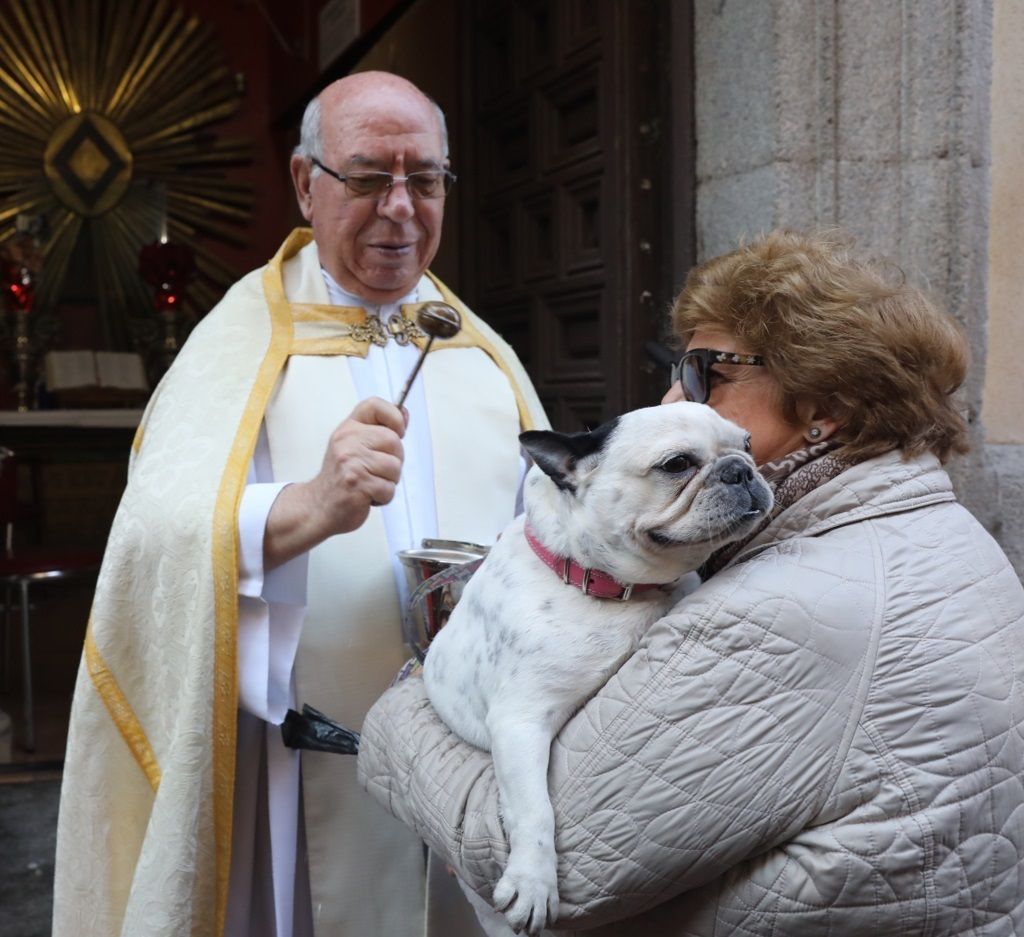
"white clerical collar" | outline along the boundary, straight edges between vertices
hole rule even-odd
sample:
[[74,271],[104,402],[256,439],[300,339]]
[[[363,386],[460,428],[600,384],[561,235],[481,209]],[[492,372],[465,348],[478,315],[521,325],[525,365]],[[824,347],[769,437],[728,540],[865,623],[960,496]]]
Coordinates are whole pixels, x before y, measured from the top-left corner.
[[320,270],[326,286],[330,303],[336,305],[364,307],[370,315],[379,315],[382,309],[389,307],[416,302],[418,294],[418,284],[405,296],[395,301],[386,303],[375,303],[351,293],[340,286],[331,276],[326,269],[321,266]]

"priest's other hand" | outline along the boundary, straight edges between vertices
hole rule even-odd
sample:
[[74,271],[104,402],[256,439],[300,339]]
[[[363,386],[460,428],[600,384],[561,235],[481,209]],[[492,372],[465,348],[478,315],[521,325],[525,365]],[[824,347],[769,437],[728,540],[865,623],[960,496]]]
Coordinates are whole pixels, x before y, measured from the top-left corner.
[[390,503],[401,474],[404,455],[402,441],[408,421],[407,412],[380,398],[372,397],[360,402],[331,435],[319,473],[310,481],[287,485],[277,497],[268,516],[264,542],[264,567],[270,569],[308,550],[330,536],[355,530],[365,522],[371,507]]

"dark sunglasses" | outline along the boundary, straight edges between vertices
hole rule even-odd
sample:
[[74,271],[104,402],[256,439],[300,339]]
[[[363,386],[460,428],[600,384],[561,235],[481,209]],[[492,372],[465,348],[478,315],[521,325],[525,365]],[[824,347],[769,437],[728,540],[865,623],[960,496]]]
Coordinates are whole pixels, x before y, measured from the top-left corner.
[[709,401],[711,390],[711,367],[716,364],[765,366],[764,358],[758,355],[741,354],[710,349],[691,349],[684,353],[679,362],[672,366],[670,387],[679,379],[685,398],[689,401],[703,404]]

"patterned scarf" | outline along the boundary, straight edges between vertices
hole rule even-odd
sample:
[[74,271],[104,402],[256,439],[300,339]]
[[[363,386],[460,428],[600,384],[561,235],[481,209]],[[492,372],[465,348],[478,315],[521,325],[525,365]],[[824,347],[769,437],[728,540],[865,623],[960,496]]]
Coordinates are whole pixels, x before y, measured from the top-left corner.
[[759,471],[773,490],[774,502],[772,510],[742,539],[728,544],[714,553],[699,571],[702,581],[706,579],[726,566],[741,549],[762,531],[781,513],[809,493],[849,468],[853,463],[845,459],[838,451],[842,444],[834,440],[826,440],[794,451],[777,460],[759,466]]

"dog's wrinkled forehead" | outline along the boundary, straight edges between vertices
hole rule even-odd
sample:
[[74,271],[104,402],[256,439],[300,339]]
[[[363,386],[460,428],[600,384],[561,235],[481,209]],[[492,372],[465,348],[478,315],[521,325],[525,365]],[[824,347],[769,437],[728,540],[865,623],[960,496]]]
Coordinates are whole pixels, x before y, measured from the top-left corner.
[[744,451],[747,435],[744,430],[719,416],[706,405],[679,402],[629,412],[591,431],[567,434],[550,431],[529,431],[520,435],[520,441],[536,463],[560,490],[575,493],[582,474],[594,467],[612,464],[621,470],[643,474],[653,463],[676,454],[685,455],[698,463],[712,461],[725,451]]
[[622,453],[622,457],[639,468],[645,464],[676,453],[685,454],[702,463],[713,460],[725,452],[742,451],[746,448],[748,433],[740,427],[721,417],[706,405],[683,402],[679,402],[630,412],[622,416],[614,441],[616,450]]

